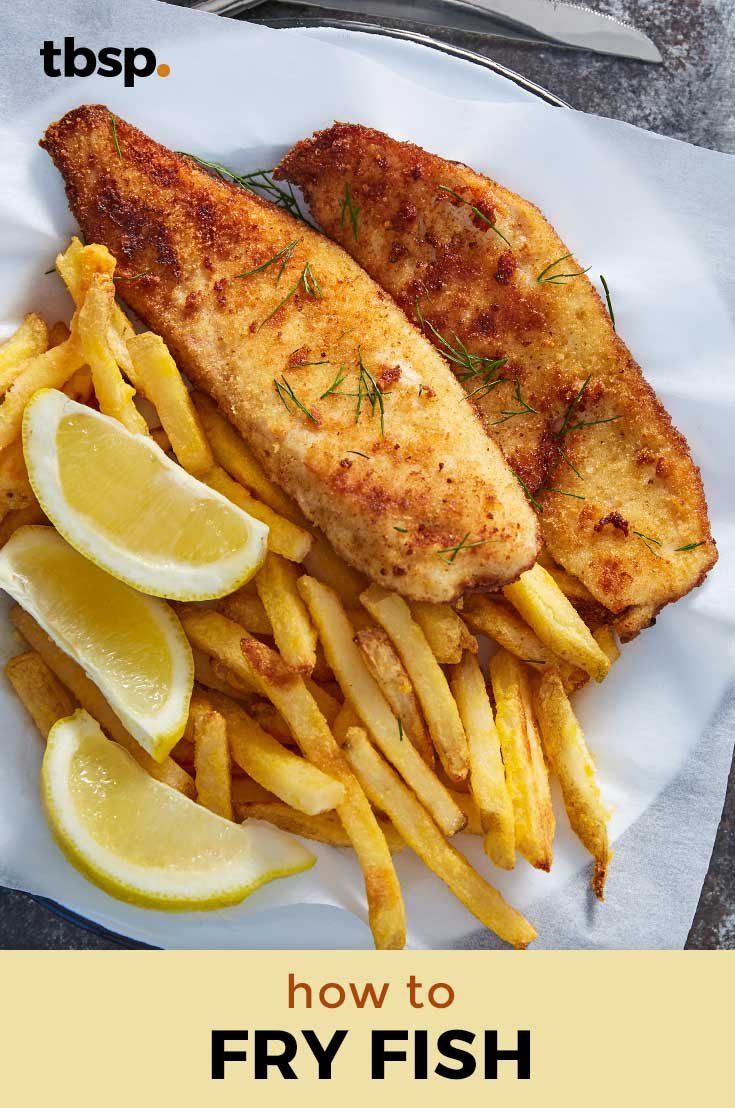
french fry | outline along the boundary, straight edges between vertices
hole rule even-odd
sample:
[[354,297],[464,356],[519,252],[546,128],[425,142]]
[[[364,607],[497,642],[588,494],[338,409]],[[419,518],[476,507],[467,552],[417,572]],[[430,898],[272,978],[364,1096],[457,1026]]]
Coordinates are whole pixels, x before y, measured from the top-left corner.
[[28,613],[16,606],[10,613],[11,622],[28,643],[42,658],[55,675],[73,695],[81,706],[97,721],[109,737],[124,747],[151,776],[190,797],[194,796],[194,783],[191,777],[169,757],[158,763],[130,736],[97,687],[86,675],[81,667],[61,650]]
[[61,389],[86,360],[75,337],[71,337],[67,341],[24,362],[22,370],[6,393],[0,408],[0,450],[5,449],[20,435],[23,413],[28,402],[35,392],[43,388]]
[[366,666],[362,653],[354,641],[354,633],[340,600],[335,591],[313,578],[305,576],[299,579],[299,589],[308,607],[328,659],[343,693],[382,751],[408,783],[445,833],[450,835],[461,829],[465,819],[445,788],[403,732],[402,727]]
[[503,940],[516,947],[525,948],[536,936],[535,930],[522,915],[510,906],[497,891],[474,870],[465,857],[446,840],[424,808],[370,742],[362,728],[350,728],[344,749],[350,763],[368,797],[387,814],[399,834],[407,844],[477,918]]
[[63,392],[71,399],[82,404],[88,404],[92,397],[93,393],[93,384],[91,371],[89,367],[84,365],[73,374],[63,387]]
[[549,667],[558,668],[568,692],[574,692],[588,682],[588,677],[585,671],[575,666],[571,666],[553,653],[507,603],[484,596],[469,597],[465,604],[464,615],[467,621],[477,632],[485,635],[527,664],[532,669],[542,672]]
[[231,821],[232,817],[230,756],[225,718],[210,706],[205,696],[195,690],[191,705],[191,713],[193,720],[193,738],[194,744],[196,799],[199,804],[218,815]]
[[145,420],[133,403],[134,389],[124,381],[120,369],[107,340],[107,334],[110,328],[115,292],[111,277],[105,274],[95,273],[92,277],[83,302],[77,313],[79,343],[86,363],[90,366],[95,392],[102,412],[118,420],[129,430],[135,433],[148,434],[148,428]]
[[278,514],[265,504],[258,501],[244,488],[230,477],[221,467],[216,466],[200,478],[210,487],[224,496],[243,510],[269,527],[268,543],[269,549],[291,561],[298,562],[303,560],[312,542],[311,536],[304,530]]
[[[78,309],[83,303],[94,275],[102,275],[111,280],[115,271],[116,263],[115,259],[106,247],[100,244],[90,244],[84,247],[77,237],[73,237],[67,250],[56,257],[56,269],[66,285]],[[131,324],[118,305],[113,303],[110,320],[105,339],[117,364],[129,376],[133,371],[131,359],[127,349],[126,340],[134,334]]]
[[347,607],[359,607],[359,596],[368,583],[363,575],[344,562],[334,550],[324,535],[315,528],[312,545],[306,556],[302,559],[306,573],[334,589]]
[[449,779],[454,783],[466,780],[469,770],[469,755],[467,741],[458,711],[445,677],[421,629],[413,619],[407,603],[402,597],[373,584],[360,597],[362,604],[387,633],[395,646],[405,666],[417,695],[436,750]]
[[253,595],[242,588],[219,601],[215,606],[230,619],[239,624],[255,635],[274,635],[272,626],[262,602],[257,595]]
[[314,670],[313,668],[312,675],[314,680],[324,684],[331,682],[334,683],[334,676],[329,666],[321,644],[317,641]]
[[595,765],[586,744],[583,732],[575,716],[558,674],[551,670],[541,677],[536,696],[536,705],[544,752],[560,784],[566,809],[572,828],[595,860],[592,887],[599,900],[604,899],[604,886],[611,855],[607,825],[610,816],[603,803],[595,775]]
[[317,633],[312,624],[306,607],[297,589],[297,571],[295,566],[270,551],[255,578],[256,589],[272,628],[276,646],[284,660],[296,671],[306,674],[311,673],[315,665]]
[[296,741],[288,725],[282,716],[268,699],[248,703],[248,712],[265,731],[283,745],[289,747],[297,746]]
[[252,803],[268,803],[277,802],[278,798],[251,778],[244,776],[233,777],[232,786],[232,800],[236,813],[239,806]]
[[26,361],[46,351],[48,344],[48,331],[45,323],[36,313],[30,313],[16,330],[0,347],[0,393],[4,393],[14,381],[22,370]]
[[248,685],[239,677],[201,651],[194,648],[193,652],[196,681],[207,688],[221,692],[237,699],[247,698],[254,692],[254,688]]
[[[250,802],[238,806],[238,814],[241,820],[251,818],[264,820],[285,831],[312,840],[339,847],[352,847],[352,843],[337,815],[331,812],[309,816],[297,811],[285,804],[278,802]],[[403,849],[405,844],[388,820],[378,817],[378,821],[391,853],[396,853]]]
[[136,388],[153,404],[179,464],[197,478],[214,466],[214,458],[188,391],[174,360],[162,338],[150,332],[130,336],[127,345],[133,368],[131,379]]
[[1,452],[0,459],[0,512],[16,510],[29,507],[37,502],[29,481],[21,441],[18,439]]
[[280,515],[301,527],[305,526],[304,518],[297,506],[284,492],[269,479],[240,435],[206,394],[194,391],[192,399],[216,462],[238,483],[246,488],[257,498]]
[[71,334],[68,326],[62,321],[56,321],[48,331],[48,344],[47,348],[51,349],[61,344],[69,339]]
[[11,511],[0,520],[0,547],[4,546],[14,532],[22,527],[47,522],[39,503],[35,502],[25,508]]
[[611,665],[620,658],[620,649],[616,640],[614,631],[611,626],[604,624],[596,629],[593,633],[593,637],[598,645],[606,655]]
[[533,867],[547,871],[551,869],[555,826],[548,775],[533,713],[527,669],[511,654],[501,649],[490,659],[490,673],[496,706],[495,720],[505,767],[506,780],[514,811],[516,847]]
[[226,665],[257,685],[287,722],[306,758],[329,776],[341,782],[345,790],[345,800],[336,811],[355,849],[365,880],[370,926],[378,949],[396,949],[405,945],[405,912],[400,887],[385,838],[367,799],[350,769],[315,701],[304,685],[303,679],[289,670],[276,653],[257,640],[244,637],[240,628],[218,612],[189,610],[182,614],[182,623],[192,643],[208,653],[218,656]]
[[301,757],[290,751],[265,731],[237,704],[220,695],[214,694],[212,698],[213,705],[226,721],[229,745],[233,760],[256,782],[290,807],[308,815],[315,815],[337,808],[345,799],[344,785]]
[[421,628],[437,661],[441,664],[459,664],[464,650],[476,653],[478,648],[476,640],[455,610],[448,604],[435,604],[412,600],[409,605],[412,617]]
[[452,797],[464,813],[467,821],[463,831],[469,834],[481,836],[485,834],[482,827],[480,811],[474,798],[470,792],[461,792],[457,790],[450,790]]
[[381,627],[374,627],[356,633],[354,640],[360,648],[369,671],[379,686],[395,716],[400,720],[405,734],[429,766],[433,768],[435,761],[434,749],[415,694],[406,670],[387,634]]
[[333,697],[330,692],[315,682],[312,678],[305,676],[304,681],[306,687],[313,697],[322,713],[329,724],[331,728],[340,712],[342,707],[342,702]]
[[346,698],[331,726],[335,738],[339,745],[343,746],[346,739],[347,731],[354,726],[360,727],[362,724],[361,720],[349,700]]
[[451,670],[450,686],[459,710],[468,742],[470,761],[470,791],[479,808],[482,826],[485,833],[484,850],[496,866],[509,870],[515,867],[515,824],[513,807],[507,787],[499,740],[483,675],[475,656],[466,651],[461,662]]
[[58,720],[71,715],[77,707],[75,700],[36,651],[28,651],[9,660],[5,667],[5,672],[15,692],[28,712],[42,737],[46,739],[51,728]]
[[541,641],[566,662],[582,669],[598,682],[603,681],[610,668],[610,661],[595,641],[587,626],[547,571],[537,563],[529,570],[522,574],[518,581],[504,588],[504,595],[531,627]]
[[[170,753],[171,758],[179,765],[189,772],[194,768],[195,755],[194,754],[194,741],[186,737],[182,737],[176,744]],[[192,723],[191,731],[193,736],[193,725]]]

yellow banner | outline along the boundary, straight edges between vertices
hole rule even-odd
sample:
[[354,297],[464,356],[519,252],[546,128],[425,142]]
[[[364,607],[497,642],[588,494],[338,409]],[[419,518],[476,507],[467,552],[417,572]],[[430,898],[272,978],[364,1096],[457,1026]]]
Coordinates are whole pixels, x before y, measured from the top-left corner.
[[732,1096],[732,999],[735,980],[734,953],[581,952],[577,953],[428,952],[403,954],[270,952],[159,953],[7,952],[0,955],[3,1101],[8,1105],[125,1108],[228,1106],[390,1108],[420,1098],[421,1108],[450,1105],[534,1105],[595,1108],[647,1105],[695,1106],[711,1095],[719,1103]]

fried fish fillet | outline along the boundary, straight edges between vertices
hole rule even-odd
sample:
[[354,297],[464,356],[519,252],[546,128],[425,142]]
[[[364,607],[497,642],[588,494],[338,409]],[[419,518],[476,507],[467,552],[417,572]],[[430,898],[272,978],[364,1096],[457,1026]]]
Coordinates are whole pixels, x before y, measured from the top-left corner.
[[88,241],[104,243],[117,258],[119,295],[166,341],[184,373],[213,397],[247,441],[270,477],[294,497],[307,517],[322,528],[339,554],[370,577],[415,599],[446,602],[468,589],[491,589],[514,579],[534,561],[539,546],[537,523],[517,482],[441,357],[389,298],[341,248],[283,210],[202,170],[192,159],[171,152],[101,106],[82,106],[48,128],[43,143],[65,180],[69,203]]
[[632,638],[666,605],[700,584],[716,560],[701,479],[687,447],[616,331],[597,292],[537,207],[482,175],[365,127],[340,123],[294,146],[275,173],[300,187],[320,227],[346,248],[424,330],[448,360],[537,507],[543,538],[555,560],[583,581],[596,600],[615,615],[621,638]]

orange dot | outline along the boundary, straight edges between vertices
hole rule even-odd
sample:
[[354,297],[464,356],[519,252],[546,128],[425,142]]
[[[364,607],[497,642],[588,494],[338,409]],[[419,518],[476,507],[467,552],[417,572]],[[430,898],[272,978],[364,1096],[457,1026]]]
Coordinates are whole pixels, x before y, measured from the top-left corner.
[[162,63],[157,66],[157,74],[161,77],[168,77],[171,71],[169,65],[165,63]]

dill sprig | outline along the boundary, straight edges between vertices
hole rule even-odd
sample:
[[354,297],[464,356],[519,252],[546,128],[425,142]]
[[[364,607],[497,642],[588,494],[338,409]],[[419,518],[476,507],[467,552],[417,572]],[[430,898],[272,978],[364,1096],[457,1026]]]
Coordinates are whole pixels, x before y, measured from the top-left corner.
[[555,273],[548,276],[551,270],[562,262],[573,256],[570,252],[556,259],[547,265],[536,278],[536,282],[540,284],[565,284],[567,280],[573,278],[586,274],[591,267],[587,267],[583,270],[566,273]]
[[705,544],[704,540],[698,542],[694,542],[675,548],[675,552],[687,552],[695,549]]
[[436,551],[437,556],[448,565],[453,564],[459,553],[485,544],[490,540],[480,540],[473,542],[467,542],[471,533],[467,532],[458,544]]
[[470,208],[476,217],[483,221],[492,230],[511,248],[511,244],[494,223],[477,207],[460,195],[456,190],[444,185],[438,185],[437,188],[453,196],[456,200]]
[[321,394],[320,399],[322,399],[336,392],[346,378],[345,366],[341,365],[337,371],[335,378],[332,383],[325,392]]
[[118,158],[122,159],[122,155],[118,139],[116,117],[110,112],[110,127],[114,144]]
[[271,266],[280,262],[279,269],[275,284],[278,284],[282,276],[286,266],[290,260],[295,249],[301,240],[297,239],[290,242],[290,243],[264,262],[250,270],[234,275],[239,279],[247,278],[266,270]]
[[480,378],[482,383],[465,397],[466,400],[482,391],[483,395],[507,379],[496,376],[498,370],[507,362],[507,358],[490,358],[470,352],[465,343],[453,332],[454,345],[428,320],[424,317],[418,299],[415,304],[415,310],[422,329],[424,332],[428,328],[440,345],[443,356],[459,369],[454,372],[461,384],[473,378]]
[[360,207],[355,205],[351,197],[349,186],[346,182],[345,186],[340,219],[340,229],[344,230],[345,217],[349,215],[350,222],[355,242],[358,242],[358,223],[360,211]]
[[614,312],[612,304],[610,292],[608,284],[604,275],[600,274],[600,278],[605,294],[608,311],[610,316],[613,328],[616,332],[616,324]]
[[652,536],[647,535],[634,529],[632,533],[640,539],[651,553],[658,557],[662,557],[654,548],[654,546],[662,547],[662,544],[660,540]]
[[493,425],[500,425],[515,417],[527,414],[537,414],[537,410],[528,404],[522,397],[520,389],[520,381],[517,380],[514,392],[514,396],[516,400],[521,406],[518,410],[501,410],[501,414],[502,418],[493,421]]
[[190,158],[198,164],[214,173],[223,180],[228,181],[257,195],[263,195],[277,205],[289,211],[292,216],[300,221],[313,226],[303,213],[290,183],[286,182],[286,188],[283,188],[272,179],[273,170],[260,169],[244,174],[237,174],[218,163],[209,161],[189,152],[177,151],[181,155]]
[[302,401],[298,398],[292,386],[283,374],[280,381],[274,378],[274,384],[279,398],[290,415],[293,414],[293,410],[289,405],[292,404],[314,423],[318,423],[318,420],[311,410],[304,405]]
[[527,500],[538,513],[543,514],[543,508],[516,471],[511,470],[523,491]]
[[404,527],[394,526],[394,528],[393,528],[396,532],[403,533],[407,533],[408,529]]
[[311,266],[310,262],[306,262],[297,280],[288,292],[265,319],[259,324],[259,329],[266,323],[275,316],[280,309],[296,294],[300,287],[302,287],[306,295],[316,299],[320,299],[324,296],[315,274]]
[[404,734],[403,725],[400,717],[397,717],[398,730],[399,734],[399,740],[403,742]]
[[571,423],[572,416],[587,388],[593,375],[589,374],[566,410],[562,426],[555,436],[558,442],[563,440],[565,436],[573,431],[582,429],[619,420],[622,416],[616,416],[593,420]]
[[587,497],[564,490],[553,488],[549,488],[544,491],[551,493],[560,495],[581,500],[586,500]]
[[356,455],[368,460],[369,460],[369,455],[357,450],[349,450],[345,453]]
[[364,363],[360,347],[358,347],[358,387],[355,422],[358,423],[360,418],[363,399],[367,400],[371,407],[371,414],[374,415],[376,408],[380,411],[380,420],[381,434],[384,438],[384,401],[382,392],[374,377]]

